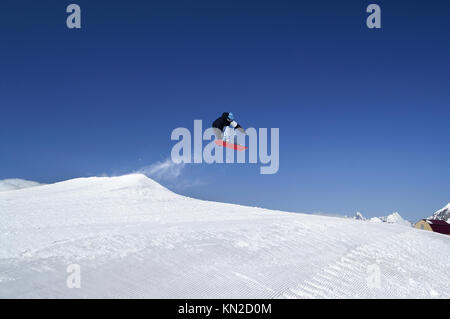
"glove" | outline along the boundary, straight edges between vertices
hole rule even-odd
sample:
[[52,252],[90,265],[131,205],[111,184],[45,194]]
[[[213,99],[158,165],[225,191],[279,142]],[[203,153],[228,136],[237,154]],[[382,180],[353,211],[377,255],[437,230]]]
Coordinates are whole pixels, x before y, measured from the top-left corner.
[[244,134],[246,134],[245,130],[241,127],[238,127],[237,130]]

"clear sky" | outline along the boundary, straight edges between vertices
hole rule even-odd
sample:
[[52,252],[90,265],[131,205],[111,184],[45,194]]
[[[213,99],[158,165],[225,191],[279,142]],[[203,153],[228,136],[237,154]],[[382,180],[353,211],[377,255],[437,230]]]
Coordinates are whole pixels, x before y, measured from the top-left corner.
[[[83,176],[125,174],[168,158],[174,142],[169,139],[172,129],[180,126],[192,128],[194,118],[210,123],[224,111],[231,111],[244,127],[280,127],[280,171],[274,175],[259,175],[259,165],[186,165],[177,179],[163,178],[161,182],[180,193],[195,197],[293,211],[353,215],[357,210],[369,217],[389,214],[394,211],[413,221],[429,215],[450,201],[450,62],[450,36],[450,1],[363,1],[359,0],[295,1],[202,0],[124,1],[75,0],[71,1],[1,1],[0,9],[0,178],[22,178],[44,182],[53,182]],[[371,30],[366,27],[366,6],[375,2],[382,7],[382,30]],[[82,30],[69,30],[66,26],[66,5],[78,3],[82,11]]]

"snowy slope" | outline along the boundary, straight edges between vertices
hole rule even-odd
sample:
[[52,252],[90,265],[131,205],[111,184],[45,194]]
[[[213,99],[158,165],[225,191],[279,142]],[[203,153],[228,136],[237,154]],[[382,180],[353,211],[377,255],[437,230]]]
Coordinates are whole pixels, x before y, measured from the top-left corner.
[[0,192],[26,188],[31,187],[38,186],[42,184],[32,181],[31,181],[20,179],[3,179],[5,180],[0,180]]
[[[74,297],[195,298],[239,297],[244,298],[373,298],[377,297],[450,298],[450,236],[387,223],[366,223],[351,219],[291,213],[192,199],[175,194],[142,175],[135,174],[118,177],[83,178],[32,188],[0,193],[0,298],[70,298]],[[67,289],[67,267],[74,263],[81,266],[81,288]],[[380,287],[368,286],[369,270],[379,266]]]
[[434,219],[448,221],[446,222],[450,223],[450,203],[438,211],[437,211],[431,216],[427,219]]

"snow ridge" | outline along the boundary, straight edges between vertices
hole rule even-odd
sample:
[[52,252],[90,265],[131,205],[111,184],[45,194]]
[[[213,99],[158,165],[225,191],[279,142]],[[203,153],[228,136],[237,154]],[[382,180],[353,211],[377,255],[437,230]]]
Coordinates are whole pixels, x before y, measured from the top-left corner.
[[[408,226],[412,226],[412,223],[402,218],[400,214],[397,212],[393,212],[387,216],[377,217],[373,217],[369,219],[368,218],[368,221],[376,223],[387,223],[401,225]],[[357,212],[353,219],[359,220],[363,220],[363,221],[367,220],[360,212]]]
[[5,180],[0,180],[0,192],[14,190],[21,189],[38,186],[43,184],[32,181],[20,179],[3,179]]

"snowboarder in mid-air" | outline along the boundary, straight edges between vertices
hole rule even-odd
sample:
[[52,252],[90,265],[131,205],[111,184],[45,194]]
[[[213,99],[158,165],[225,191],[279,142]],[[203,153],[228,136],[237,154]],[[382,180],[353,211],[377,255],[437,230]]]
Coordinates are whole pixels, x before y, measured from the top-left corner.
[[220,140],[231,143],[234,136],[234,129],[238,130],[244,134],[246,134],[245,130],[235,121],[233,113],[225,112],[213,122],[212,126],[214,130],[217,140]]

